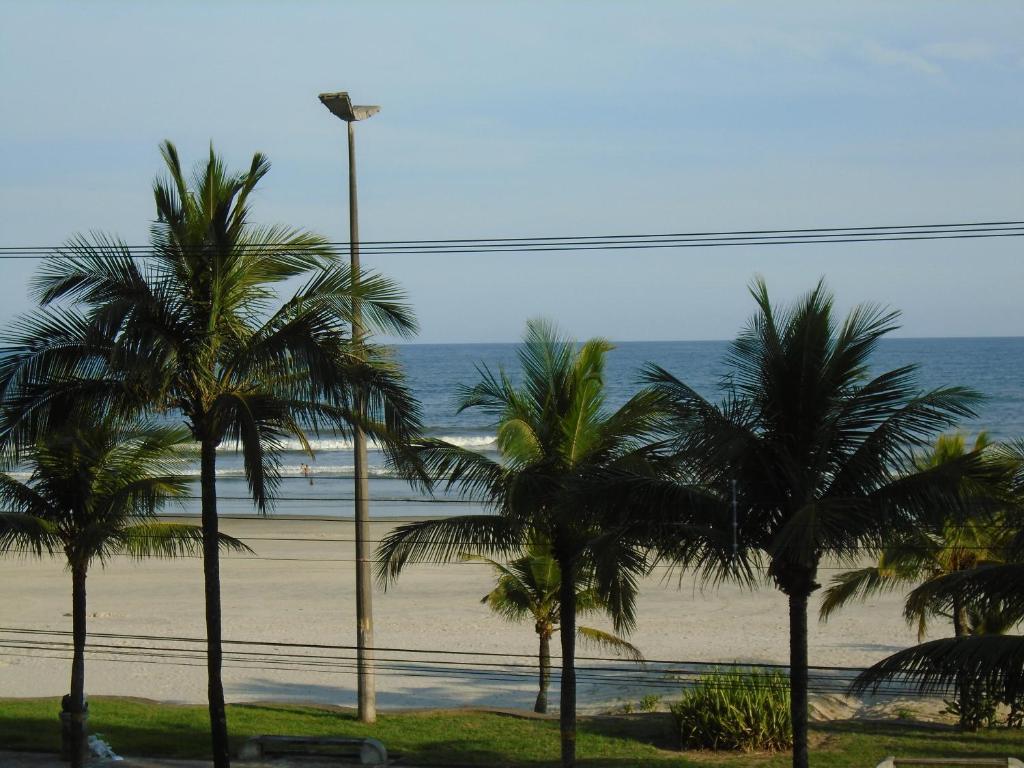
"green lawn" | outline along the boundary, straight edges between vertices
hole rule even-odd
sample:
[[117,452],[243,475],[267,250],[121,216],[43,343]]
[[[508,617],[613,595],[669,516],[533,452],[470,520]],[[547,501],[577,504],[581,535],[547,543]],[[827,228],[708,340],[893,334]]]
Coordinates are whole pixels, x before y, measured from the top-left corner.
[[[373,736],[411,763],[455,765],[534,766],[557,765],[558,729],[556,721],[469,711],[429,711],[383,715],[375,726],[360,725],[350,710],[280,705],[233,705],[229,707],[229,723],[236,749],[249,736],[263,733],[312,735]],[[886,754],[932,757],[1024,755],[1024,732],[999,730],[965,735],[954,730],[897,723],[844,723],[814,727],[812,765],[839,768],[870,768]],[[673,751],[670,718],[660,713],[581,719],[578,750],[583,766],[712,766],[755,765],[771,768],[789,765],[788,755],[742,755]],[[202,707],[159,704],[140,700],[98,697],[91,700],[90,730],[103,734],[119,754],[177,757],[206,757],[208,745],[206,710]],[[57,699],[0,699],[0,748],[57,751],[59,735]]]

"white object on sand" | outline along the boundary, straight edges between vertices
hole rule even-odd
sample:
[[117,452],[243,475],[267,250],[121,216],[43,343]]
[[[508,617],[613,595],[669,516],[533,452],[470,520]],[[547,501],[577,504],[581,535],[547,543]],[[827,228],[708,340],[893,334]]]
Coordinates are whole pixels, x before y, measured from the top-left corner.
[[99,735],[93,734],[88,737],[88,748],[91,755],[95,757],[115,761],[120,761],[124,759],[117,755],[108,743],[103,740]]

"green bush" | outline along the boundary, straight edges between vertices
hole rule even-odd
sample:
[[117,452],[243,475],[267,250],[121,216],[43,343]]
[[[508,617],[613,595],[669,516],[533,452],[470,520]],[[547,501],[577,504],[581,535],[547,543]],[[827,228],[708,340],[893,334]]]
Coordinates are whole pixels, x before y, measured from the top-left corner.
[[792,747],[792,729],[789,704],[789,678],[779,672],[752,669],[744,670],[716,671],[700,677],[692,688],[686,690],[681,700],[669,706],[675,718],[680,738],[680,748],[700,749],[761,750],[782,750]]
[[1024,691],[1009,689],[997,679],[988,679],[969,676],[964,676],[956,687],[955,699],[945,701],[946,707],[942,713],[955,715],[958,719],[960,727],[966,731],[973,732],[985,728],[992,728],[1002,725],[1012,728],[1024,728]]
[[662,697],[655,695],[645,695],[640,700],[637,706],[640,712],[652,712],[656,711]]

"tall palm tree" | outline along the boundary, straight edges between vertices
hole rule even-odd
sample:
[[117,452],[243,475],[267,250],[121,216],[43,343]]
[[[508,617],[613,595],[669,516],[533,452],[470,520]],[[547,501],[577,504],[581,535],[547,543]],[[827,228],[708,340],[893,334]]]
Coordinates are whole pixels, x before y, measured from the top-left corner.
[[[551,668],[550,642],[554,634],[560,630],[561,616],[560,594],[561,572],[548,544],[532,543],[523,555],[505,564],[479,555],[467,555],[464,559],[484,562],[491,565],[497,577],[496,587],[480,600],[499,615],[509,621],[518,622],[532,619],[539,641],[538,670],[538,691],[534,708],[536,713],[547,713]],[[577,626],[578,640],[642,662],[642,655],[638,649],[626,640],[612,633],[587,626]],[[609,608],[594,585],[592,574],[577,574],[576,615],[608,613]]]
[[[398,288],[373,273],[354,276],[319,236],[285,226],[259,226],[250,222],[249,197],[270,166],[264,155],[255,154],[247,171],[230,174],[213,151],[187,180],[173,143],[160,145],[168,174],[154,183],[157,220],[152,226],[150,256],[142,264],[122,241],[106,236],[77,237],[43,265],[33,285],[44,309],[16,326],[0,356],[0,393],[6,402],[6,430],[16,444],[42,432],[54,407],[65,411],[76,403],[122,411],[139,408],[182,416],[200,450],[209,701],[214,762],[218,768],[230,765],[221,668],[221,621],[216,484],[216,449],[224,440],[241,446],[251,496],[260,512],[267,510],[278,480],[278,453],[286,436],[294,436],[308,449],[306,432],[328,426],[346,432],[357,422],[401,461],[401,447],[418,429],[419,410],[396,365],[383,350],[350,337],[353,300],[361,305],[365,329],[410,335],[416,326]],[[278,288],[286,281],[302,281],[291,297],[278,301]]]
[[593,574],[593,587],[607,605],[616,631],[628,631],[635,623],[634,603],[638,578],[647,571],[646,552],[636,539],[623,535],[623,525],[594,501],[592,477],[620,470],[643,474],[654,470],[656,458],[649,444],[656,419],[655,398],[640,393],[613,413],[604,408],[604,363],[611,344],[596,338],[579,346],[560,337],[550,323],[534,320],[528,323],[524,342],[519,351],[523,383],[517,387],[505,372],[481,367],[479,383],[461,390],[459,409],[477,409],[496,418],[500,460],[439,441],[423,442],[419,455],[432,475],[489,506],[495,513],[423,521],[400,526],[385,538],[378,551],[378,577],[387,585],[411,562],[448,561],[466,550],[501,557],[514,556],[532,541],[547,540],[559,569],[560,638],[562,655],[560,717],[562,765],[572,766],[575,760],[576,724],[575,642],[577,638],[578,574]]
[[[758,278],[750,289],[758,310],[730,348],[722,403],[712,404],[666,370],[650,365],[645,377],[665,401],[681,475],[693,485],[664,513],[681,523],[706,526],[705,544],[692,564],[714,577],[724,562],[730,574],[751,575],[762,569],[789,602],[791,706],[794,735],[793,766],[807,768],[808,687],[807,602],[818,586],[818,567],[823,556],[853,563],[864,547],[881,548],[951,496],[956,497],[962,474],[977,463],[974,454],[926,470],[913,466],[913,454],[938,432],[971,415],[975,394],[958,386],[920,392],[912,365],[872,376],[869,361],[881,338],[895,327],[897,313],[866,304],[854,308],[840,324],[834,316],[832,297],[822,282],[789,308],[773,306],[764,282]],[[684,560],[694,552],[687,542],[680,542]],[[735,546],[730,542],[735,508]]]
[[[865,599],[872,595],[927,583],[944,575],[972,569],[979,565],[1004,563],[1009,532],[998,520],[986,515],[963,516],[948,514],[929,525],[928,521],[888,543],[875,564],[836,575],[823,596],[819,614],[822,621],[854,599]],[[961,599],[955,599],[950,612],[946,613],[938,606],[908,604],[906,614],[908,622],[917,626],[919,643],[925,638],[930,618],[940,614],[951,620],[955,638],[977,633],[988,624],[1005,630],[1008,617],[975,610]],[[932,451],[915,463],[922,469],[965,456],[968,452],[963,435],[940,435]],[[972,451],[980,455],[992,446],[985,432],[978,434]]]
[[[85,711],[86,581],[90,564],[124,553],[132,557],[194,555],[202,551],[203,533],[200,527],[156,521],[155,515],[168,497],[184,494],[188,486],[180,476],[180,448],[189,435],[183,430],[146,424],[125,424],[109,417],[98,421],[65,424],[22,451],[18,469],[31,471],[27,480],[0,471],[0,502],[6,511],[0,516],[0,553],[28,544],[32,548],[63,552],[72,578],[73,651],[70,692],[70,709],[73,726],[72,767],[81,768],[85,749]],[[217,545],[247,551],[245,545],[221,534]]]
[[[1024,636],[985,632],[930,641],[899,652],[874,665],[859,676],[852,687],[854,691],[876,689],[884,683],[894,681],[915,684],[921,693],[942,693],[960,686],[964,680],[984,683],[985,688],[1005,702],[1015,702],[1018,716],[1020,704],[1024,699]],[[970,569],[951,572],[921,584],[909,593],[906,611],[939,610],[955,611],[958,605],[969,605],[982,619],[987,613],[1003,617],[999,629],[1008,630],[1024,616],[1024,439],[996,448],[1007,489],[1001,500],[1006,537],[1002,563],[981,563]]]

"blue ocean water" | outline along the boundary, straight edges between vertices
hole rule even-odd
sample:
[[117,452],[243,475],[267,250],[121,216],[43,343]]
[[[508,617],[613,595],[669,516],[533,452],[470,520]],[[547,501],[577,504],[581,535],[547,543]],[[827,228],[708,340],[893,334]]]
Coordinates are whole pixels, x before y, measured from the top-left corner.
[[[1024,437],[1024,338],[883,339],[872,364],[877,373],[912,363],[918,365],[921,389],[952,385],[970,386],[987,397],[978,409],[978,418],[961,426],[966,433],[987,429],[996,440]],[[478,381],[477,366],[503,367],[514,380],[518,373],[516,344],[427,344],[397,346],[396,352],[423,407],[424,422],[430,434],[484,452],[494,448],[494,428],[486,416],[474,411],[455,413],[456,388]],[[347,516],[351,514],[352,457],[349,441],[337,435],[321,435],[312,441],[317,453],[312,460],[292,444],[282,457],[283,478],[274,513],[281,515]],[[606,381],[609,408],[617,407],[636,391],[639,370],[649,361],[663,366],[709,399],[717,399],[729,341],[622,342],[609,354]],[[382,517],[449,514],[467,511],[465,505],[454,501],[427,500],[398,479],[389,476],[382,453],[370,450],[371,514]],[[220,507],[225,514],[253,514],[242,475],[240,456],[226,445],[218,458]],[[308,478],[303,471],[303,464],[309,464]],[[187,511],[198,511],[192,501]]]

